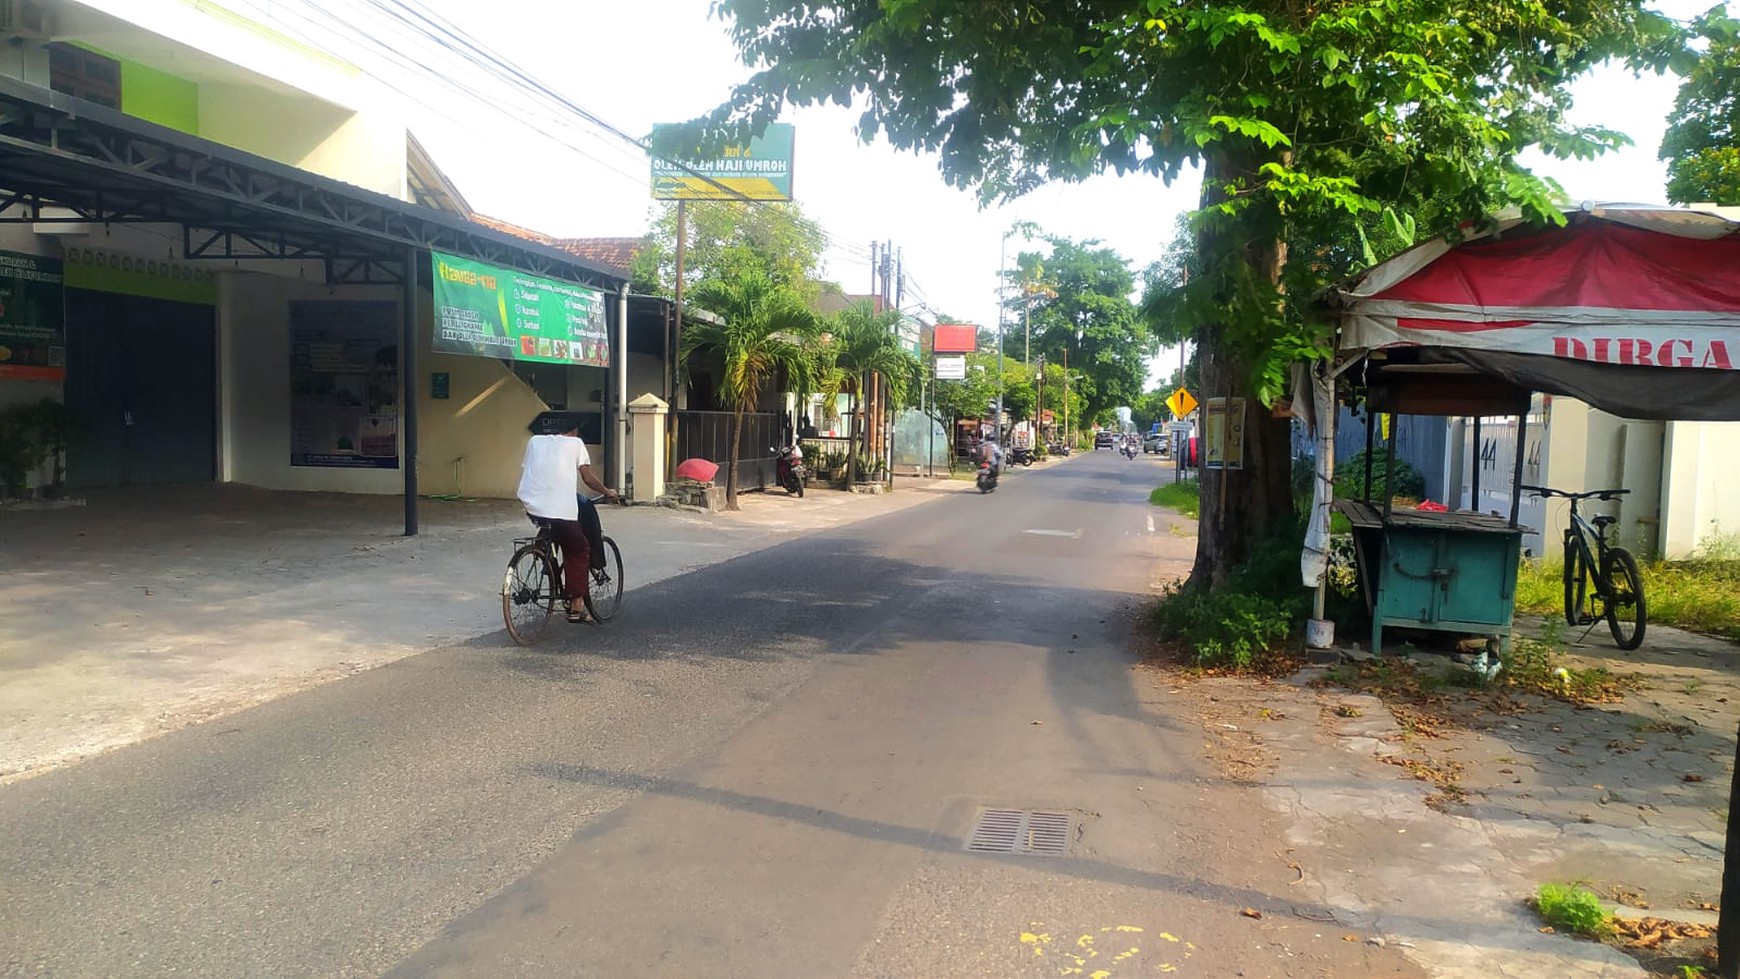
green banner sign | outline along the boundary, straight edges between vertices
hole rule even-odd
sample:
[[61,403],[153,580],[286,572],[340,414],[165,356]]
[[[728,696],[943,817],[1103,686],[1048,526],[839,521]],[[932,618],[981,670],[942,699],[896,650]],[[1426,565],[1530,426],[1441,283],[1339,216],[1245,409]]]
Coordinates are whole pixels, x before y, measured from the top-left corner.
[[[652,197],[663,200],[747,199],[763,201],[792,201],[792,171],[795,130],[792,124],[769,124],[763,135],[744,144],[726,146],[719,157],[712,159],[684,159],[680,162],[655,157],[652,162]],[[668,125],[654,126],[654,143],[659,144],[658,132],[672,128]]]
[[434,314],[433,350],[437,352],[580,366],[608,367],[610,363],[604,293],[575,284],[547,279],[432,251]]
[[64,381],[66,373],[66,344],[64,324],[63,264],[60,260],[0,250],[0,379]]

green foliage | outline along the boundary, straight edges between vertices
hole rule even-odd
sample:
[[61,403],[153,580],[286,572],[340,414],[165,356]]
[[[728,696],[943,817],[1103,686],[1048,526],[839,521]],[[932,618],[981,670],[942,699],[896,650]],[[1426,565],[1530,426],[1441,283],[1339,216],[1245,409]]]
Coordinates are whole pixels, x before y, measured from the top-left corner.
[[728,506],[736,508],[736,473],[743,412],[756,409],[764,390],[783,379],[790,390],[803,394],[814,388],[816,363],[810,352],[817,323],[795,291],[776,282],[762,271],[750,269],[728,279],[709,279],[696,286],[692,294],[693,305],[719,315],[720,322],[693,321],[685,325],[680,356],[686,370],[692,356],[699,353],[716,359],[723,369],[718,393],[733,412],[732,437],[726,484]]
[[64,487],[63,453],[82,435],[83,428],[75,413],[62,402],[45,398],[35,403],[12,405],[0,411],[0,496],[21,497],[26,496],[29,474],[48,460],[55,460],[55,470],[46,491],[49,496],[58,495]]
[[1160,635],[1186,645],[1199,665],[1211,668],[1252,669],[1265,667],[1285,652],[1285,643],[1307,611],[1307,594],[1298,583],[1298,547],[1302,526],[1293,521],[1259,544],[1246,561],[1234,567],[1223,586],[1212,589],[1178,584],[1163,594],[1151,612]]
[[[1690,561],[1642,563],[1640,569],[1651,622],[1740,642],[1740,561],[1700,556]],[[1564,588],[1560,561],[1524,560],[1519,567],[1516,594],[1516,609],[1556,616],[1563,615]]]
[[1695,58],[1683,80],[1660,145],[1659,158],[1668,162],[1667,198],[1674,203],[1713,202],[1726,205],[1740,204],[1740,24],[1718,5],[1695,20],[1693,30],[1707,40],[1706,50]]
[[[894,330],[900,315],[894,311],[878,312],[870,302],[860,302],[838,313],[826,323],[825,340],[812,350],[817,374],[831,390],[850,388],[853,414],[861,408],[859,393],[870,375],[879,375],[887,380],[892,400],[897,404],[903,400],[906,392],[918,382],[922,366],[898,341]],[[858,459],[858,426],[851,428],[849,458]],[[861,479],[874,467],[865,467],[861,461],[855,466],[853,477]]]
[[[1380,500],[1387,485],[1393,495],[1419,500],[1425,498],[1425,481],[1423,475],[1405,461],[1398,458],[1395,462],[1394,483],[1386,477],[1387,455],[1375,448],[1372,460],[1371,500]],[[1362,450],[1336,463],[1335,496],[1342,499],[1366,499],[1365,470],[1366,453]]]
[[[1568,123],[1569,83],[1595,65],[1614,58],[1656,69],[1685,48],[1679,28],[1634,0],[1539,4],[1499,0],[1358,0],[1311,8],[1265,0],[1199,6],[1167,0],[1085,5],[1078,0],[1030,0],[1017,4],[962,4],[954,0],[717,1],[716,5],[752,74],[720,107],[677,137],[714,145],[775,120],[787,104],[861,105],[860,137],[938,154],[945,178],[990,200],[1011,199],[1054,180],[1080,180],[1104,171],[1150,174],[1169,181],[1201,172],[1201,209],[1193,219],[1190,279],[1169,292],[1167,320],[1203,345],[1215,392],[1270,402],[1284,391],[1289,363],[1327,354],[1331,332],[1316,318],[1311,299],[1361,257],[1354,222],[1380,216],[1385,205],[1415,218],[1418,234],[1449,232],[1512,205],[1537,222],[1562,223],[1553,187],[1517,165],[1516,154],[1535,146],[1557,157],[1586,157],[1626,141],[1620,133]],[[1282,516],[1285,499],[1229,514],[1228,540],[1241,543]],[[1120,395],[1103,385],[1087,393],[1090,416],[1139,396],[1138,386]],[[1211,525],[1199,545],[1217,569],[1243,555],[1219,551]],[[1302,261],[1290,261],[1294,242],[1306,243]],[[1268,460],[1250,458],[1251,472],[1265,472]],[[1346,262],[1312,250],[1352,253]]]
[[1594,938],[1604,938],[1614,933],[1610,917],[1602,906],[1598,895],[1583,885],[1548,883],[1539,888],[1534,902],[1536,910],[1545,922],[1557,930]]
[[1181,514],[1192,519],[1197,519],[1200,514],[1200,484],[1193,480],[1186,480],[1162,485],[1151,491],[1149,499],[1151,504],[1175,510]]
[[[688,244],[685,255],[685,282],[690,287],[707,280],[731,281],[757,272],[776,284],[791,288],[806,302],[820,291],[817,280],[828,239],[818,224],[804,216],[797,204],[753,204],[730,201],[693,201],[686,204]],[[632,289],[642,294],[672,295],[675,279],[676,203],[662,202],[643,245],[636,251],[631,268]]]
[[1095,241],[1074,241],[1059,236],[1040,235],[1048,250],[1020,252],[1010,270],[1009,331],[1005,336],[1005,349],[1025,358],[1030,332],[1032,360],[1043,357],[1048,365],[1061,365],[1066,357],[1071,373],[1078,378],[1071,390],[1083,400],[1083,412],[1072,411],[1072,419],[1122,405],[1132,405],[1140,398],[1147,371],[1147,358],[1155,352],[1155,344],[1130,298],[1137,285],[1126,259]]

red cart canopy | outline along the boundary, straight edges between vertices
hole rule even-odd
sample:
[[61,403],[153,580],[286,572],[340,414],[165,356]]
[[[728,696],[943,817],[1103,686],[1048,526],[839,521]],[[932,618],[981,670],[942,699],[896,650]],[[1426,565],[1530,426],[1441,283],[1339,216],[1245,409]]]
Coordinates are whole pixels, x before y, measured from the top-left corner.
[[1343,368],[1376,350],[1412,349],[1409,358],[1423,364],[1460,364],[1524,388],[1569,396],[1624,417],[1711,420],[1740,420],[1740,222],[1716,212],[1637,205],[1598,205],[1568,214],[1566,226],[1541,229],[1514,219],[1497,222],[1493,230],[1452,244],[1443,239],[1427,242],[1370,269],[1328,297],[1343,315],[1338,365]]

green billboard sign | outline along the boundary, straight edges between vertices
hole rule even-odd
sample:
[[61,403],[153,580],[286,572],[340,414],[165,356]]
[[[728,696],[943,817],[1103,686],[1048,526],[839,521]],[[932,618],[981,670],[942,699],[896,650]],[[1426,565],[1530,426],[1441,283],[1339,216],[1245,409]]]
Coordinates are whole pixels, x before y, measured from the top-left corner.
[[63,264],[60,260],[0,250],[0,378],[57,381],[65,380],[66,344],[64,325]]
[[434,311],[434,352],[581,366],[609,367],[610,362],[604,293],[580,285],[543,278],[432,251]]
[[[786,202],[792,200],[792,172],[795,131],[793,124],[769,124],[763,135],[744,143],[725,146],[718,157],[710,159],[681,158],[681,162],[655,157],[652,162],[652,197],[667,200],[743,199]],[[659,133],[675,128],[669,125],[654,126],[653,144],[661,145]]]

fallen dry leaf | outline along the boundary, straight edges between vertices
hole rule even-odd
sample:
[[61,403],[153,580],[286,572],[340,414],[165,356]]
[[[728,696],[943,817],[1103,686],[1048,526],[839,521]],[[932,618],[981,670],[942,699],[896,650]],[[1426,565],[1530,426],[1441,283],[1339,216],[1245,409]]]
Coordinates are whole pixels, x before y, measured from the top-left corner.
[[1360,941],[1359,936],[1354,934],[1347,934],[1343,936],[1342,940],[1346,942],[1356,942]]
[[1702,774],[1692,773],[1686,773],[1681,775],[1681,780],[1685,782],[1692,783],[1702,782],[1706,779]]
[[1240,913],[1244,916],[1254,919],[1261,919],[1264,915],[1259,911],[1251,907],[1247,907],[1242,909]]

